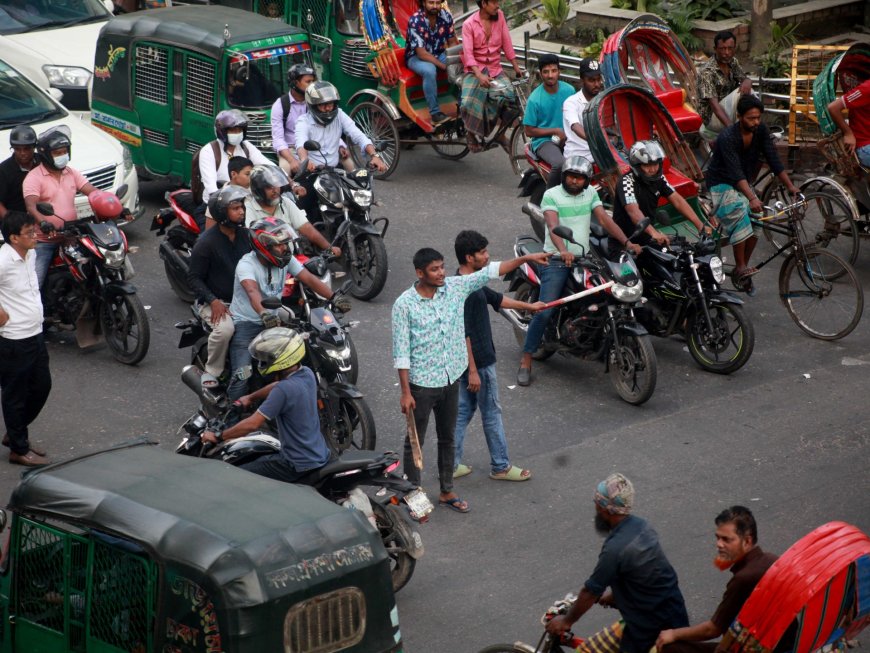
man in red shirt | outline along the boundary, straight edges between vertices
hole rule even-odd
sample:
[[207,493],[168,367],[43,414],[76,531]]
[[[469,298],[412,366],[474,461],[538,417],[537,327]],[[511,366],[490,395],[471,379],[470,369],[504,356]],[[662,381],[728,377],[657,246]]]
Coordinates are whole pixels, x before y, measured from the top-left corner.
[[[844,144],[850,153],[855,153],[863,166],[870,167],[870,78],[841,97],[830,103],[827,108],[832,119],[844,135]],[[843,115],[844,109],[848,109],[848,123]]]

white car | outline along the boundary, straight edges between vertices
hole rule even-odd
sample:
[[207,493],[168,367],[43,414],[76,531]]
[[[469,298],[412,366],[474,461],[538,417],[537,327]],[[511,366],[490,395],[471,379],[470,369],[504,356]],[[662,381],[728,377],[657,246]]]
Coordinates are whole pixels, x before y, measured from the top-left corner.
[[[12,128],[20,124],[30,125],[38,135],[57,125],[67,125],[71,132],[71,155],[70,166],[83,173],[90,183],[100,189],[115,192],[124,184],[128,187],[122,201],[136,219],[144,212],[139,202],[138,179],[129,151],[119,142],[102,131],[72,115],[51,96],[49,92],[39,88],[17,70],[0,60],[0,160],[12,155],[9,140]],[[80,195],[76,199],[77,212],[81,216],[91,215],[87,197]]]
[[26,75],[40,86],[59,89],[63,94],[63,105],[85,119],[89,119],[91,89],[93,81],[95,50],[100,29],[111,16],[112,0],[0,0],[0,54],[4,61]]

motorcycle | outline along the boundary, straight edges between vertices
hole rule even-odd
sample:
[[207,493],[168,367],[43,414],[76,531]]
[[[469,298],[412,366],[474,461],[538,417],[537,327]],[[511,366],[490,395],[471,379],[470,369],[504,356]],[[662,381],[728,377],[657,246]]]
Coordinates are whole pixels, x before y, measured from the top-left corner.
[[[373,205],[373,175],[367,168],[360,168],[348,173],[340,167],[325,166],[310,174],[303,166],[297,180],[315,174],[313,187],[317,197],[317,210],[309,212],[308,219],[335,246],[340,247],[343,253],[341,261],[344,270],[353,282],[349,293],[357,299],[371,300],[381,292],[386,282],[388,270],[387,252],[383,239],[389,225],[389,219],[382,217],[372,221],[370,213]],[[319,143],[308,140],[304,145],[311,159],[320,149]]]
[[[755,338],[753,325],[742,309],[743,301],[734,294],[720,289],[720,285],[724,280],[723,261],[715,255],[716,242],[706,235],[696,242],[689,242],[684,237],[672,236],[670,246],[663,248],[652,245],[645,246],[637,261],[643,282],[644,294],[648,301],[635,311],[636,318],[653,336],[668,337],[682,331],[685,335],[690,354],[703,369],[720,374],[729,374],[741,368],[749,359],[753,351]],[[668,224],[665,216],[661,215],[658,222]]]
[[[192,303],[195,298],[187,278],[191,251],[201,231],[194,217],[196,203],[191,190],[179,189],[166,194],[166,199],[170,206],[160,210],[153,219],[150,228],[158,236],[167,235],[159,247],[159,254],[164,263],[165,273],[172,289],[183,302]],[[178,224],[171,225],[176,219]]]
[[[44,309],[47,323],[52,323],[63,329],[75,329],[78,347],[87,348],[105,341],[115,359],[127,365],[135,365],[146,356],[150,341],[150,329],[147,315],[135,287],[129,280],[133,273],[133,268],[127,258],[128,250],[126,235],[119,229],[114,221],[120,214],[121,205],[118,201],[119,213],[113,216],[101,215],[95,210],[95,216],[68,221],[58,230],[45,220],[40,227],[43,233],[59,232],[64,238],[50,267],[43,284]],[[46,203],[37,203],[37,211],[48,217],[55,217],[53,205]],[[117,192],[122,198],[127,188],[123,187]]]
[[[393,471],[399,466],[399,455],[395,453],[346,452],[339,458],[331,461],[304,480],[327,499],[351,509],[361,510],[380,534],[385,548],[391,560],[391,575],[394,592],[400,590],[411,578],[417,561],[423,554],[423,542],[418,530],[408,517],[420,522],[426,522],[434,507],[425,492]],[[179,430],[183,437],[176,449],[177,454],[212,458],[237,466],[280,451],[280,441],[268,432],[257,432],[212,446],[202,443],[202,434],[207,430],[222,429],[239,420],[239,407],[235,404],[228,407],[218,419],[209,420],[201,413],[194,414]],[[373,492],[365,493],[360,486],[375,488]]]
[[[631,404],[639,405],[647,401],[654,392],[657,376],[657,362],[648,332],[636,321],[633,310],[642,301],[643,285],[634,261],[628,252],[622,252],[617,261],[610,261],[604,253],[609,249],[603,230],[598,227],[590,237],[590,249],[584,256],[575,258],[567,286],[570,295],[550,303],[550,307],[557,308],[544,334],[542,345],[532,356],[535,360],[545,360],[557,352],[589,360],[603,360],[613,386],[622,399]],[[536,302],[540,288],[540,268],[534,264],[525,264],[505,277],[517,301]],[[532,315],[510,309],[501,309],[501,313],[511,324],[518,342],[523,345]],[[542,251],[542,243],[530,236],[520,236],[514,247],[517,256]],[[552,232],[566,241],[576,244],[571,229],[559,224]],[[643,219],[629,240],[637,237],[649,224],[649,219]]]

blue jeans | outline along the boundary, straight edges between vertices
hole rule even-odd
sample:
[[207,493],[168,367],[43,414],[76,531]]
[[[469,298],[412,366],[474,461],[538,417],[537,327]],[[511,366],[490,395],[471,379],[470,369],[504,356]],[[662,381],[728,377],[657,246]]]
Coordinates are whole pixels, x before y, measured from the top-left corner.
[[57,251],[58,247],[58,243],[38,242],[36,249],[36,257],[35,261],[38,283],[41,289],[43,285],[52,261]]
[[480,380],[480,389],[476,394],[468,391],[468,371],[459,379],[459,398],[457,420],[455,430],[455,459],[454,468],[462,462],[463,447],[466,430],[478,406],[480,410],[484,433],[491,458],[490,462],[492,474],[502,472],[510,468],[506,441],[502,418],[502,413],[498,395],[498,386],[496,374],[496,364],[477,369]]
[[861,164],[866,167],[870,167],[870,145],[864,145],[864,146],[856,148],[856,154]]
[[230,358],[232,375],[227,392],[228,396],[231,400],[236,400],[247,393],[248,379],[251,374],[252,357],[248,351],[248,347],[252,340],[263,330],[263,326],[260,322],[242,321],[234,321],[235,330],[230,343]]
[[[436,77],[439,69],[433,63],[423,60],[416,56],[411,56],[407,61],[407,67],[419,75],[422,79],[422,85],[424,94],[429,108],[430,114],[436,113],[440,113],[440,107],[438,102],[437,85]],[[436,57],[442,63],[446,63],[446,53],[442,53]]]
[[[572,269],[552,259],[550,264],[542,269],[540,274],[541,282],[539,300],[545,302],[553,301],[561,297]],[[540,346],[546,328],[553,314],[555,309],[547,309],[534,315],[528,329],[523,350],[524,353],[534,353]]]

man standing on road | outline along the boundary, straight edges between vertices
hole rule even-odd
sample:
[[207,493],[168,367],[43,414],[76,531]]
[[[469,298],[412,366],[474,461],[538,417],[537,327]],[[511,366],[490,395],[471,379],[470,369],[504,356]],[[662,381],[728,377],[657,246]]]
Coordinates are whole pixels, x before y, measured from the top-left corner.
[[595,635],[591,639],[609,641],[608,653],[647,653],[662,630],[687,626],[689,621],[675,571],[662,550],[657,533],[645,520],[631,514],[635,492],[630,481],[620,473],[614,473],[598,484],[594,494],[596,531],[607,536],[592,574],[584,584],[567,614],[554,617],[545,627],[548,632],[558,635],[564,633],[596,603],[618,609],[624,622],[605,629],[607,636]]
[[35,150],[37,141],[36,132],[28,125],[18,125],[10,131],[10,144],[14,154],[0,164],[0,221],[10,211],[26,211],[23,193],[23,182],[28,173],[38,165]]
[[742,506],[732,506],[715,517],[717,555],[713,562],[721,572],[729,568],[733,575],[713,616],[705,622],[692,626],[661,631],[656,642],[656,647],[660,653],[714,653],[719,643],[707,641],[721,636],[733,623],[745,602],[765,573],[778,558],[775,554],[765,553],[757,543],[757,527],[752,511]]
[[[498,384],[496,374],[496,360],[487,305],[498,311],[501,307],[533,312],[545,308],[543,301],[531,304],[514,300],[485,286],[466,297],[464,309],[465,332],[468,354],[468,370],[460,377],[458,411],[455,435],[455,456],[454,479],[469,474],[473,470],[462,462],[464,441],[467,427],[479,406],[485,436],[490,456],[491,480],[525,481],[531,477],[531,471],[510,464],[498,393]],[[488,240],[476,231],[467,230],[457,234],[454,247],[459,264],[458,275],[469,275],[484,269],[489,263]]]
[[43,310],[35,265],[36,221],[25,212],[9,211],[2,222],[2,232],[5,242],[0,249],[0,403],[7,432],[1,444],[10,448],[9,463],[34,467],[49,464],[45,452],[35,449],[29,442],[28,426],[36,419],[48,398],[51,388],[51,378],[48,355],[43,336]]
[[565,100],[562,111],[563,129],[566,139],[564,150],[564,158],[575,156],[582,156],[593,163],[593,159],[582,120],[583,113],[590,102],[603,88],[603,79],[598,61],[593,58],[585,58],[580,62],[579,71],[582,89]]
[[440,110],[437,88],[437,72],[446,70],[446,48],[458,44],[452,17],[447,9],[443,8],[441,0],[419,0],[419,10],[409,18],[405,54],[405,59],[407,67],[422,77],[424,95],[429,109],[431,125],[435,127],[451,119]]
[[[489,281],[516,269],[526,261],[546,264],[548,256],[543,253],[532,254],[503,262],[492,262],[483,269],[468,275],[447,277],[444,268],[444,257],[433,248],[423,248],[415,253],[413,260],[417,282],[398,297],[392,308],[393,365],[398,371],[401,390],[401,410],[406,416],[412,410],[421,447],[424,442],[430,411],[435,413],[438,447],[438,463],[440,487],[439,503],[458,512],[468,512],[470,507],[453,492],[454,461],[454,432],[457,421],[459,379],[468,367],[468,356],[464,325],[464,307],[466,298]],[[414,465],[410,440],[406,438],[404,446],[404,471],[410,481],[419,486],[421,473]]]
[[[844,144],[849,152],[854,152],[863,166],[870,167],[870,78],[827,105],[827,109],[832,119],[844,135]],[[843,115],[843,110],[848,110],[848,123]]]
[[747,77],[734,54],[736,50],[736,38],[732,32],[725,30],[717,33],[714,37],[714,55],[701,66],[698,72],[699,109],[703,124],[700,131],[703,138],[709,142],[715,140],[719,132],[734,122],[734,109],[739,96],[752,93],[751,79]]

